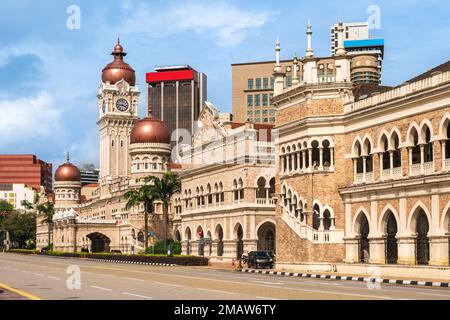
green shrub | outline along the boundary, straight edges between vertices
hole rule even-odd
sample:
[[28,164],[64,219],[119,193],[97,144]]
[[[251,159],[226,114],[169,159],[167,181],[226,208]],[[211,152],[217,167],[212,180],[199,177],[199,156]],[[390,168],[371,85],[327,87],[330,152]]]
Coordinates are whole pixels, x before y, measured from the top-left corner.
[[[154,251],[153,251],[151,246],[147,249],[146,254],[152,254],[152,253],[156,254],[160,254],[164,255],[168,253],[167,252],[164,248],[164,246],[163,241],[159,241],[155,243],[154,247]],[[172,255],[177,255],[181,254],[181,244],[180,242],[176,242],[172,239],[168,239],[167,241],[167,245],[171,244],[170,245],[171,247],[171,251]]]
[[11,253],[29,254],[38,254],[39,252],[38,250],[34,249],[11,249],[6,252]]
[[208,259],[203,257],[180,255],[167,256],[166,254],[146,254],[134,255],[122,254],[100,253],[72,252],[51,251],[47,252],[41,252],[36,250],[13,249],[8,251],[12,253],[29,254],[35,254],[59,257],[78,258],[86,258],[116,261],[124,261],[148,263],[156,263],[173,264],[183,266],[204,266],[208,265]]

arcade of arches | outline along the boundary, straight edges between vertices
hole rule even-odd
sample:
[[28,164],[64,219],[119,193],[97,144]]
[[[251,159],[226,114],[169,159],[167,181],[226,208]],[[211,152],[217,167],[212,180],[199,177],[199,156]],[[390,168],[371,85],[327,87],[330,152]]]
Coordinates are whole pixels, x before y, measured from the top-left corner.
[[[225,223],[218,223],[213,230],[207,229],[200,225],[196,227],[194,234],[191,227],[187,226],[183,233],[179,230],[174,231],[177,240],[181,240],[182,246],[182,252],[186,254],[191,254],[208,257],[219,260],[228,259],[238,259],[245,253],[255,250],[267,250],[276,253],[276,244],[275,240],[276,230],[274,220],[267,219],[257,227],[254,237],[245,236],[253,232],[244,228],[244,224],[239,221],[235,223],[231,232],[231,236],[227,237],[226,234]],[[180,236],[184,233],[184,237]]]
[[424,265],[448,266],[450,259],[450,202],[441,213],[431,210],[421,201],[417,201],[407,215],[400,213],[391,205],[386,206],[379,216],[373,209],[371,213],[362,206],[352,218],[353,223],[349,227],[348,233],[352,236],[345,239],[346,251],[346,262],[353,263],[362,263]]

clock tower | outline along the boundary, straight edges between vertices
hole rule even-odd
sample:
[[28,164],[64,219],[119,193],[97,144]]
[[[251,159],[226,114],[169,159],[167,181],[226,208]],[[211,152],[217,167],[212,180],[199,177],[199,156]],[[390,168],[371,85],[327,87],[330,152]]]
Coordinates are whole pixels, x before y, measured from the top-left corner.
[[130,65],[124,62],[125,53],[119,39],[112,53],[114,60],[105,67],[102,72],[102,81],[97,95],[98,101],[99,119],[97,123],[99,128],[100,138],[100,183],[104,184],[116,178],[129,176],[131,165],[131,159],[129,155],[129,145],[131,129],[138,118],[137,108],[140,91],[136,83],[135,72]]

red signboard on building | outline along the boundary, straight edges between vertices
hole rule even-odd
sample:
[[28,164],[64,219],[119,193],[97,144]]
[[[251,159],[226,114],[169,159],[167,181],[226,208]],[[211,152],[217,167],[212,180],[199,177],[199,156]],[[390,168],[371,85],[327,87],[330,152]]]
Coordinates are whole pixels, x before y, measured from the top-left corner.
[[176,71],[172,71],[152,72],[146,73],[146,82],[149,83],[170,82],[170,81],[193,80],[194,78],[194,70],[174,70]]

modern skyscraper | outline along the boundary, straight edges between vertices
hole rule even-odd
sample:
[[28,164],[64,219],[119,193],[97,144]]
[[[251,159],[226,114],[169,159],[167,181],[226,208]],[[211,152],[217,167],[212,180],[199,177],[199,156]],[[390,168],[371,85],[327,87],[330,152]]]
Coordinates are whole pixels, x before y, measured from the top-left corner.
[[38,191],[43,187],[46,193],[52,193],[52,164],[44,162],[44,161],[37,159],[35,155],[0,155],[0,184],[24,184],[29,187],[33,188]]
[[[367,22],[351,22],[349,23],[343,23],[344,29],[344,41],[349,40],[364,40],[369,39],[369,26]],[[338,44],[338,32],[339,24],[336,24],[330,27],[330,49],[332,54],[334,55]]]
[[[261,62],[235,63],[231,65],[232,69],[232,106],[233,120],[240,122],[248,121],[254,123],[258,123],[275,124],[275,110],[272,105],[271,100],[273,94],[274,80],[272,74],[274,61],[263,61]],[[285,60],[281,62],[281,66],[286,74],[286,83],[288,86],[292,82],[293,66],[293,60]]]
[[96,169],[94,164],[84,164],[79,166],[79,168],[81,176],[81,185],[84,186],[90,184],[94,184],[98,183],[99,177],[99,169]]
[[204,102],[207,98],[207,78],[205,74],[196,71],[188,65],[183,66],[177,66],[159,67],[155,68],[155,72],[150,72],[146,74],[146,81],[148,85],[148,114],[164,122],[169,129],[172,135],[172,145],[183,135],[180,131],[175,137],[174,133],[176,129],[186,129],[191,136],[194,131],[194,124],[198,119],[199,113]]

